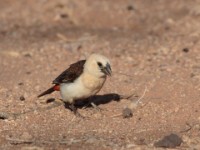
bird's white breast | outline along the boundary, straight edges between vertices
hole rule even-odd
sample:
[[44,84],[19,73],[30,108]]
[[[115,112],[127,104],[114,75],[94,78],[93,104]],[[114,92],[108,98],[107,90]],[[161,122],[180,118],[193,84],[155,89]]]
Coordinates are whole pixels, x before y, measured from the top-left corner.
[[104,83],[106,78],[97,78],[92,76],[88,74],[84,74],[78,78],[72,83],[65,83],[61,84],[61,90],[60,88],[61,95],[63,99],[63,101],[71,103],[75,100],[78,99],[87,98],[91,96],[96,94],[102,87]]

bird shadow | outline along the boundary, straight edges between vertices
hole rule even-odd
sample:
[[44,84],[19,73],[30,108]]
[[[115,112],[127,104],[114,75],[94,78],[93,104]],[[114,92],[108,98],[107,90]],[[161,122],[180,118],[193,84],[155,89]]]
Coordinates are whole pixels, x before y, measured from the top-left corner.
[[109,103],[112,101],[117,101],[118,103],[121,99],[121,96],[118,94],[114,93],[110,93],[108,94],[100,95],[96,95],[89,98],[85,99],[76,100],[75,106],[78,108],[89,107],[94,107],[90,104],[92,103],[96,105],[97,106]]
[[[126,96],[126,98],[123,96],[116,93],[108,93],[110,94],[99,95],[95,95],[91,97],[84,99],[80,99],[76,100],[74,105],[76,105],[74,106],[79,109],[86,108],[94,107],[90,104],[92,103],[96,105],[97,106],[107,104],[113,101],[117,101],[118,102],[122,99],[128,99],[134,95]],[[55,101],[55,99],[53,98],[51,98],[46,101],[47,103],[51,103]],[[64,103],[65,108],[69,109],[71,110],[68,103]]]

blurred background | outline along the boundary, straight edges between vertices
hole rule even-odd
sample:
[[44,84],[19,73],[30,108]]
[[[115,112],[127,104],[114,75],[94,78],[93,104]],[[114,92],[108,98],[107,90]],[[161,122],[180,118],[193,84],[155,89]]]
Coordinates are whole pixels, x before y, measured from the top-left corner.
[[[114,149],[138,147],[150,149],[155,141],[167,134],[174,132],[178,133],[184,141],[181,147],[194,148],[191,143],[195,143],[195,148],[199,149],[200,121],[199,111],[200,107],[199,95],[200,85],[200,44],[199,40],[200,34],[200,0],[129,0],[12,0],[0,0],[0,111],[9,113],[24,112],[35,109],[35,113],[28,113],[15,120],[0,119],[0,148],[26,147],[27,138],[31,146],[37,146],[41,148],[51,148],[52,144],[56,148],[70,147],[77,148],[81,147],[95,149],[109,148]],[[51,81],[72,63],[85,58],[93,52],[99,53],[108,57],[112,63],[113,74],[99,94],[101,95],[109,93],[128,94],[132,92],[136,93],[135,99],[143,95],[145,88],[146,92],[143,98],[144,107],[134,110],[133,118],[127,119],[112,116],[121,113],[123,109],[130,105],[130,101],[112,102],[99,106],[110,111],[104,111],[103,115],[91,109],[80,110],[81,114],[92,117],[88,120],[73,119],[73,113],[61,107],[41,112],[36,108],[43,107],[50,104],[43,104],[35,97],[42,91],[51,85]],[[59,92],[46,97],[43,101],[49,98],[60,98]],[[59,144],[61,140],[65,140],[65,145]],[[16,140],[23,142],[15,146]],[[188,124],[192,127],[188,130]]]

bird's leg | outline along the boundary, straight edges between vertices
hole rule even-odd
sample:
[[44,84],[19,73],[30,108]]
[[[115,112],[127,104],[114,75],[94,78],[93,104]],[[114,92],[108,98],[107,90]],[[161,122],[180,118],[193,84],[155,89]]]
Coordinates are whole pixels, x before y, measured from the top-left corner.
[[74,115],[76,115],[78,117],[84,118],[78,111],[74,104],[74,103],[70,104],[69,103],[69,108],[70,108],[72,112],[73,110]]

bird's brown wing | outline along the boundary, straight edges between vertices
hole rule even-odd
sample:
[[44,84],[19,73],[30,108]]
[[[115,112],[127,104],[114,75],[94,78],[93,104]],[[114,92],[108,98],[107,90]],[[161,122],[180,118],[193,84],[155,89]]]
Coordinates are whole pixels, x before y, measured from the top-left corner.
[[70,65],[70,67],[60,74],[53,82],[53,84],[69,83],[73,82],[75,80],[82,74],[84,66],[86,60],[81,60],[75,63]]

